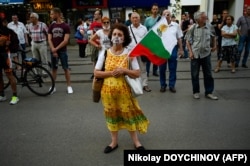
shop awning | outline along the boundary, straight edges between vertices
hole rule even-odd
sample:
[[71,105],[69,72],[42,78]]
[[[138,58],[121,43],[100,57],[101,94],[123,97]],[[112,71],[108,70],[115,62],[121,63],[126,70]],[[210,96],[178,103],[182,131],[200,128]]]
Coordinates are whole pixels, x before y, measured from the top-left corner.
[[108,7],[112,8],[113,7],[134,7],[138,8],[143,7],[150,7],[155,3],[157,3],[159,7],[165,7],[169,6],[170,2],[170,0],[109,0],[108,3]]
[[0,4],[23,4],[24,0],[0,0]]

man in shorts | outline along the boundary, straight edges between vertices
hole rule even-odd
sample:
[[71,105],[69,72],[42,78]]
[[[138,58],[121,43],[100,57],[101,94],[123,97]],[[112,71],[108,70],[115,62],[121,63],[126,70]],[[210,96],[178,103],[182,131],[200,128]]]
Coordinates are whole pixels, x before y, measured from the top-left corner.
[[[51,53],[52,73],[54,80],[56,80],[57,71],[58,67],[58,62],[60,58],[60,60],[64,71],[67,84],[67,93],[72,95],[73,91],[73,90],[71,86],[70,75],[68,64],[67,45],[69,41],[70,35],[70,29],[69,25],[64,22],[62,18],[62,13],[60,9],[58,8],[53,8],[50,13],[50,17],[52,18],[53,22],[50,26],[48,32],[48,42],[50,47]],[[54,91],[51,93],[53,93],[57,90],[54,87]]]
[[12,64],[10,54],[10,48],[17,44],[18,46],[19,42],[18,39],[15,37],[13,36],[16,35],[14,31],[11,30],[2,24],[4,21],[1,20],[0,27],[0,102],[4,101],[7,99],[4,92],[3,69],[10,83],[13,94],[10,103],[12,105],[14,105],[18,103],[19,99],[17,96],[17,92],[16,83],[15,79],[12,73]]

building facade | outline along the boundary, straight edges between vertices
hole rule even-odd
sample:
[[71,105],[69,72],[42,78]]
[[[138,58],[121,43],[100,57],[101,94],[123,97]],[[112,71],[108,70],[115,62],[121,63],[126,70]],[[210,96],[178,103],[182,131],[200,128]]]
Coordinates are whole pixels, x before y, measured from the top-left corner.
[[[246,6],[250,5],[250,0],[191,0],[193,1],[187,0],[181,0],[182,10],[182,12],[188,12],[192,15],[196,10],[199,10],[207,12],[209,20],[213,20],[212,19],[213,14],[216,14],[220,18],[223,10],[226,9],[228,10],[230,15],[234,16],[235,20],[236,20],[241,16],[242,16],[246,7]],[[171,0],[171,3],[175,3],[176,0]]]
[[142,17],[142,19],[146,17],[146,16],[150,14],[150,12],[152,4],[156,3],[162,8],[166,8],[170,5],[170,0],[146,0],[148,1],[142,0],[72,0],[72,6],[75,11],[74,14],[75,15],[82,18],[85,17],[93,17],[93,12],[98,8],[102,9],[104,17],[105,16],[111,17],[111,21],[115,21],[113,20],[118,19],[124,21],[129,18],[128,17],[128,13],[130,13],[134,11],[137,11]]

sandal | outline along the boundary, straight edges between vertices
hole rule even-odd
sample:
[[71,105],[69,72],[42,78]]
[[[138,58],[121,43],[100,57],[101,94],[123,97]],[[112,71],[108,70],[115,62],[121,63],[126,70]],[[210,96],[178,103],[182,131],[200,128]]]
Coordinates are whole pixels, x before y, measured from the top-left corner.
[[216,73],[218,73],[220,70],[220,68],[215,68],[214,71]]

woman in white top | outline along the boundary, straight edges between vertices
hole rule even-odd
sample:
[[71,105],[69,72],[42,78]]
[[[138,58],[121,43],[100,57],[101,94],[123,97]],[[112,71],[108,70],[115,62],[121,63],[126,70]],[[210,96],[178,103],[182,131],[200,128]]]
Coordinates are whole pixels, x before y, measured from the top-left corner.
[[220,68],[223,60],[229,60],[231,63],[231,72],[234,73],[235,73],[235,62],[237,57],[238,51],[237,43],[236,43],[235,39],[237,35],[237,32],[238,28],[234,23],[233,25],[234,17],[230,15],[226,17],[226,25],[223,26],[221,30],[222,39],[222,43],[221,46],[222,46],[221,50],[221,54],[219,55],[219,59],[216,67],[214,71],[216,73],[220,71]]
[[110,19],[108,17],[104,16],[102,19],[102,29],[99,30],[91,37],[89,42],[93,45],[99,49],[99,53],[101,49],[102,50],[105,50],[111,47],[110,40],[108,37],[110,30]]

